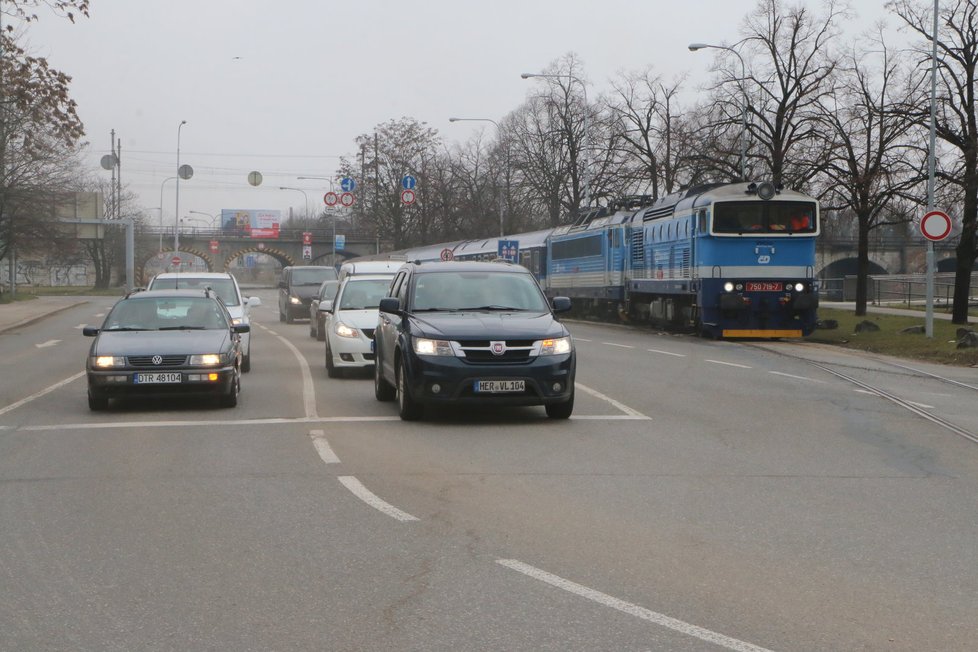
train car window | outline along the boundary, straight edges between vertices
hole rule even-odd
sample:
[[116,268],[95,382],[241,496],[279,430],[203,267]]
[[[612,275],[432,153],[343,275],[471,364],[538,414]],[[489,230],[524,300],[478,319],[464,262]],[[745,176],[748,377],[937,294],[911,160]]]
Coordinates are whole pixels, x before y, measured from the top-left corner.
[[714,233],[813,233],[817,231],[816,216],[816,204],[811,202],[770,201],[768,202],[729,202],[719,203],[714,206]]
[[708,233],[707,222],[707,214],[705,210],[699,212],[698,219],[698,231],[701,233]]
[[769,212],[769,226],[772,231],[784,231],[798,233],[813,233],[816,229],[816,212],[814,203],[806,202],[784,202],[770,205]]

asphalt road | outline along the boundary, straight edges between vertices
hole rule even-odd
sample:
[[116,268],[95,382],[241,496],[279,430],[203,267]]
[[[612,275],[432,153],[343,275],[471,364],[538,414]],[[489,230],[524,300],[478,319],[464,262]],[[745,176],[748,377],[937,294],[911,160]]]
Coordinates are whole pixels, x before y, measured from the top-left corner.
[[88,345],[78,326],[97,322],[112,300],[101,298],[0,337],[0,650],[863,650],[973,650],[978,639],[978,409],[978,376],[973,369],[938,368],[798,344],[716,342],[619,326],[570,323],[578,348],[578,394],[573,419],[548,421],[542,408],[446,411],[419,423],[401,423],[394,404],[375,401],[370,375],[328,380],[323,367],[323,344],[308,337],[308,323],[279,324],[274,293],[261,290],[263,306],[253,311],[253,371],[244,376],[240,406],[225,410],[204,402],[129,401],[101,414],[88,412],[82,372]]

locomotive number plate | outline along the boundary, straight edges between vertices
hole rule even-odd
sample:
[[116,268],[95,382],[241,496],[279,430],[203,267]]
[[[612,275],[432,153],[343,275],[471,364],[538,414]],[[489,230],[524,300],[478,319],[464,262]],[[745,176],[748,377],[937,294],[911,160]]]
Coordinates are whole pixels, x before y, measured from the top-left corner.
[[525,380],[478,380],[474,382],[474,391],[477,393],[496,393],[519,392],[525,391]]
[[783,289],[783,283],[779,282],[746,282],[746,290],[749,291],[777,292],[781,292]]

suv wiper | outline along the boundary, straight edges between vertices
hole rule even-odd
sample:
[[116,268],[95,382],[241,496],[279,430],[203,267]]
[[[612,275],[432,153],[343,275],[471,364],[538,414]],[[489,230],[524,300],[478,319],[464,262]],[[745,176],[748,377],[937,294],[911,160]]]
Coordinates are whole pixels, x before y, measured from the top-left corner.
[[201,326],[182,325],[180,326],[172,326],[162,327],[158,329],[162,331],[175,330],[204,330],[208,328]]
[[132,327],[123,327],[111,327],[103,329],[102,328],[103,332],[107,331],[116,332],[130,331],[134,331],[157,330],[152,328]]
[[484,306],[476,307],[463,308],[462,310],[467,310],[478,311],[482,310],[487,311],[520,311],[524,309],[507,306],[493,304]]
[[431,312],[457,312],[460,310],[457,308],[448,308],[434,307],[432,308],[413,309],[408,312],[416,313]]

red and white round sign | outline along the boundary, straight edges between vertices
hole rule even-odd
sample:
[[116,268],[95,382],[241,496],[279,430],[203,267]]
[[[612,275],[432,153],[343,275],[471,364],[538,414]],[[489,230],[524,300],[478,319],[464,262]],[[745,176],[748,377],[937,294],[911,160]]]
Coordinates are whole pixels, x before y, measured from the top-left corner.
[[178,256],[173,256],[171,259],[171,264],[174,266],[179,266],[181,263],[181,258]]
[[444,248],[440,253],[440,259],[443,261],[452,261],[454,257],[453,251],[448,248]]
[[401,199],[402,203],[406,205],[410,205],[414,203],[416,196],[414,191],[409,189],[401,191]]
[[939,241],[947,238],[952,229],[952,222],[949,216],[945,212],[935,210],[924,215],[920,222],[920,230],[924,237],[932,241]]
[[330,207],[334,206],[339,202],[339,196],[334,192],[331,191],[324,194],[324,201],[325,205]]
[[349,192],[344,192],[340,197],[340,203],[345,207],[349,207],[353,205],[355,201],[355,197],[353,193]]

